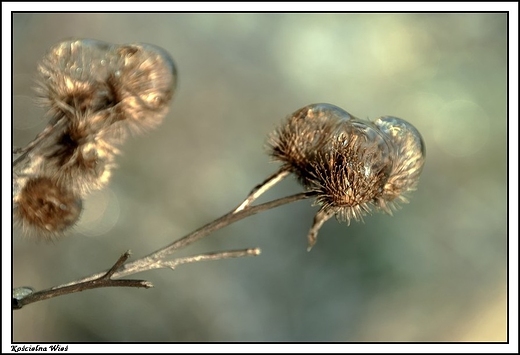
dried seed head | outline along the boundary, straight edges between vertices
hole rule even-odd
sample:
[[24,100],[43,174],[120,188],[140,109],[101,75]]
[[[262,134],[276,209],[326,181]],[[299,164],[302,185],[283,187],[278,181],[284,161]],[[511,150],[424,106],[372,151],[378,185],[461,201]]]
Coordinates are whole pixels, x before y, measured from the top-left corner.
[[176,82],[176,71],[174,63],[168,53],[156,46],[144,44],[115,45],[90,39],[71,39],[59,43],[51,48],[38,66],[38,84],[37,91],[41,102],[49,111],[53,118],[54,132],[50,133],[39,151],[34,154],[44,158],[35,170],[36,175],[53,176],[59,183],[67,186],[81,197],[92,190],[102,188],[108,181],[115,156],[118,152],[115,146],[122,140],[127,129],[137,132],[160,123],[167,110],[173,95]]
[[344,123],[341,129],[322,150],[318,152],[316,159],[309,167],[308,175],[313,177],[309,180],[307,188],[317,193],[316,201],[327,214],[335,214],[339,219],[350,223],[350,219],[362,220],[363,216],[371,211],[370,204],[374,199],[380,197],[389,174],[391,166],[388,159],[389,148],[384,136],[368,123],[350,121]]
[[393,150],[390,156],[392,159],[392,167],[387,181],[383,190],[382,196],[375,201],[378,207],[390,214],[392,208],[397,208],[397,202],[408,202],[406,195],[409,191],[415,190],[423,167],[426,153],[425,146],[422,136],[416,128],[405,120],[396,117],[386,116],[378,119],[374,122],[375,126],[387,137]]
[[52,176],[56,181],[72,190],[76,194],[83,196],[93,190],[100,189],[108,183],[111,169],[115,166],[114,161],[115,155],[120,152],[112,144],[117,141],[112,135],[113,130],[104,130],[98,131],[94,129],[97,121],[102,121],[105,115],[104,111],[93,113],[77,113],[75,120],[61,120],[52,126],[45,138],[39,142],[39,146],[37,150],[32,151],[26,169],[16,171],[23,182],[23,176]]
[[25,232],[29,234],[34,234],[45,239],[50,240],[61,235],[63,231],[71,227],[78,221],[82,208],[82,200],[70,190],[60,184],[55,180],[48,177],[41,176],[28,179],[25,185],[21,190],[14,201],[13,217],[22,227]]
[[90,39],[71,39],[59,43],[52,47],[38,65],[37,90],[40,104],[45,107],[52,118],[50,124],[28,145],[17,152],[18,156],[13,163],[13,202],[15,217],[26,231],[33,230],[41,235],[51,237],[60,233],[75,223],[81,211],[81,198],[93,190],[102,188],[108,182],[115,157],[119,152],[115,147],[123,139],[127,130],[137,132],[158,125],[167,112],[176,84],[176,70],[172,58],[161,48],[146,44],[115,45]]
[[295,174],[306,189],[316,193],[316,203],[322,207],[316,215],[308,236],[310,250],[315,243],[319,229],[325,221],[334,216],[349,223],[351,219],[360,220],[372,210],[371,206],[390,214],[399,202],[407,202],[405,194],[415,188],[424,163],[425,152],[424,143],[420,134],[412,125],[401,119],[387,116],[372,122],[361,120],[354,117],[336,106],[325,104],[315,104],[303,108],[289,116],[283,126],[271,134],[269,141],[272,156],[283,163],[287,169]]
[[78,113],[93,113],[105,110],[103,125],[97,129],[103,129],[117,122],[115,129],[120,130],[124,127],[136,132],[157,126],[166,114],[176,86],[176,69],[173,61],[167,52],[156,46],[145,44],[114,45],[100,41],[88,39],[74,39],[61,42],[51,48],[38,67],[37,93],[41,104],[46,107],[51,115],[58,118],[64,116],[74,121]]
[[161,123],[168,110],[176,85],[176,68],[170,55],[161,48],[147,44],[132,44],[120,46],[116,51],[121,60],[120,66],[110,79],[121,102],[120,110],[121,116],[130,129],[136,133],[149,128],[153,128]]
[[270,155],[276,160],[280,161],[285,165],[287,169],[294,173],[305,186],[309,177],[307,174],[309,164],[316,160],[316,153],[322,151],[335,134],[340,124],[354,119],[356,119],[347,112],[336,106],[329,104],[322,103],[320,104],[314,104],[303,107],[287,117],[284,123],[271,134],[268,139],[268,146],[270,151]]
[[80,196],[84,196],[91,191],[100,189],[108,183],[111,171],[115,167],[114,158],[119,152],[102,133],[90,132],[89,127],[89,122],[95,114],[87,117],[78,117],[76,121],[69,122],[65,128],[57,135],[55,143],[48,145],[42,152],[45,162],[40,167],[41,174],[52,176],[61,184],[66,186]]
[[[80,40],[66,40],[52,47],[41,61],[38,67],[38,74],[36,91],[41,105],[48,109],[50,114],[55,117],[64,116],[74,119],[76,113],[95,112],[110,109],[118,104],[116,95],[107,83],[107,79],[118,67],[119,59],[114,52],[112,45],[101,41],[82,39]],[[113,122],[107,121],[105,125],[109,125]]]

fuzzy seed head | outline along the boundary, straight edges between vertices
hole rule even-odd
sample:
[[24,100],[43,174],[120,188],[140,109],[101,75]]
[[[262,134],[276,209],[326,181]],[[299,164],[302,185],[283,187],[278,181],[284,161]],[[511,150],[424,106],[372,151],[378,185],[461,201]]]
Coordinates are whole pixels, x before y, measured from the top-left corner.
[[168,110],[175,89],[177,73],[174,62],[167,52],[156,46],[145,44],[114,45],[100,41],[87,39],[74,39],[61,42],[51,48],[38,67],[37,92],[40,104],[46,108],[52,117],[65,116],[74,121],[78,113],[93,113],[104,111],[104,128],[114,125],[113,129],[123,133],[127,129],[136,133],[155,127],[161,123]]
[[389,148],[382,135],[378,133],[376,129],[369,125],[363,125],[358,122],[354,125],[350,122],[345,122],[342,130],[317,156],[317,160],[312,163],[307,174],[313,177],[308,180],[307,188],[317,193],[316,201],[326,214],[334,214],[341,220],[349,222],[351,219],[362,220],[363,216],[371,212],[370,204],[376,198],[380,196],[390,171],[390,166],[385,159],[388,154]]
[[386,212],[391,213],[391,208],[396,208],[398,202],[408,202],[406,197],[407,193],[416,189],[424,163],[426,154],[424,141],[418,130],[412,125],[406,121],[396,117],[386,116],[377,119],[374,123],[377,128],[387,136],[393,150],[391,155],[392,159],[392,165],[390,174],[383,191],[381,198],[377,199],[376,204]]
[[323,150],[327,145],[335,134],[340,124],[351,120],[356,119],[347,112],[336,106],[329,104],[314,104],[303,107],[287,117],[284,123],[271,134],[268,139],[268,146],[270,151],[270,155],[276,160],[281,162],[292,172],[296,175],[303,184],[306,184],[309,177],[307,173],[309,164],[316,160],[317,153]]
[[67,188],[61,185],[55,180],[48,177],[41,176],[28,179],[25,185],[21,190],[14,201],[13,217],[27,234],[34,234],[45,239],[50,240],[61,235],[67,229],[73,226],[78,220],[80,216],[82,208],[82,202],[80,198]]
[[[82,39],[84,40],[66,40],[52,47],[41,61],[38,67],[38,75],[36,91],[41,105],[48,109],[50,116],[66,116],[73,120],[76,112],[95,112],[108,109],[117,104],[117,99],[112,89],[107,83],[107,79],[118,65],[119,61],[110,44],[99,41]],[[112,122],[107,122],[108,126]]]
[[176,85],[176,68],[172,59],[169,54],[159,47],[147,44],[132,44],[120,46],[116,51],[121,60],[121,65],[114,73],[113,81],[118,83],[116,92],[121,101],[120,111],[131,131],[138,133],[143,130],[155,127],[161,123],[168,110]]
[[95,122],[102,113],[95,113],[86,115],[78,114],[74,121],[67,121],[63,128],[57,129],[52,139],[47,139],[47,145],[41,149],[42,159],[37,171],[37,175],[51,176],[62,185],[67,187],[80,196],[84,196],[94,190],[100,189],[108,183],[111,171],[115,166],[114,160],[119,151],[112,144],[113,140],[106,137],[108,131],[101,131],[97,132],[92,130],[92,122]]
[[[415,189],[424,163],[425,152],[424,143],[420,134],[410,123],[398,118],[386,116],[372,122],[361,120],[330,104],[315,104],[304,107],[288,117],[282,126],[269,136],[270,155],[283,163],[288,170],[294,173],[305,188],[316,193],[316,203],[321,206],[320,213],[327,218],[335,214],[338,219],[350,222],[351,219],[362,220],[363,216],[371,212],[373,208],[391,214],[399,202],[407,202],[406,193]],[[311,240],[315,240],[315,230]]]
[[13,209],[15,218],[24,229],[49,238],[60,234],[76,222],[81,212],[81,199],[94,190],[100,189],[108,183],[115,159],[119,151],[116,147],[127,136],[127,132],[138,132],[157,126],[167,113],[175,88],[177,75],[175,65],[169,54],[159,47],[147,44],[115,45],[91,39],[70,39],[58,43],[49,50],[38,65],[36,90],[39,102],[48,112],[51,117],[49,124],[30,144],[17,151],[18,156],[13,160]]

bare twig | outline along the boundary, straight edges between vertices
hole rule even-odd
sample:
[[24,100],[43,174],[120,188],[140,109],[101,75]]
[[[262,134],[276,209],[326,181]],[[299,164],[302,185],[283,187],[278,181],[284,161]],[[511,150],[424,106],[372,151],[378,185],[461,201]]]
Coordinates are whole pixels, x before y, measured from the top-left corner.
[[[237,221],[255,214],[261,212],[289,203],[308,198],[314,196],[314,192],[304,192],[278,199],[258,205],[249,207],[238,212],[233,211],[228,213],[180,239],[144,258],[148,261],[152,261],[162,259],[178,250],[187,246],[212,233]],[[131,275],[136,272],[140,272],[137,261],[124,265],[121,276],[125,276],[128,275],[127,270],[132,270]],[[135,267],[138,271],[133,271]]]
[[25,305],[59,296],[83,291],[91,289],[106,287],[138,287],[149,288],[153,287],[152,283],[142,280],[116,280],[112,279],[115,272],[126,262],[130,255],[131,254],[127,251],[120,257],[110,270],[98,277],[92,280],[77,283],[66,286],[49,289],[31,293],[21,298],[13,298],[13,309],[20,309]]
[[238,212],[249,206],[255,200],[265,192],[277,183],[284,179],[289,173],[288,169],[283,168],[278,171],[269,177],[263,182],[255,187],[241,205],[240,205],[235,209],[234,213]]
[[254,248],[250,249],[238,250],[231,251],[215,252],[186,257],[176,259],[168,261],[161,261],[156,265],[159,265],[159,268],[169,268],[173,270],[178,266],[184,264],[192,263],[202,261],[206,261],[217,260],[250,256],[256,256],[260,255],[261,251],[259,248]]
[[[118,278],[153,269],[157,269],[160,264],[160,260],[187,246],[220,229],[240,220],[260,212],[264,211],[286,204],[314,196],[314,192],[305,192],[285,197],[258,205],[249,207],[237,213],[230,212],[215,220],[168,245],[144,257],[123,265],[119,270],[114,273],[113,277]],[[103,272],[60,286],[65,286],[98,278]]]
[[135,287],[143,287],[148,288],[153,286],[150,282],[141,280],[116,280],[122,277],[153,269],[168,268],[173,269],[180,265],[194,262],[250,256],[256,256],[260,254],[260,249],[256,248],[232,251],[215,252],[170,260],[163,259],[178,250],[187,246],[220,229],[249,216],[286,204],[314,196],[314,192],[305,192],[288,196],[255,206],[248,206],[238,212],[232,211],[189,234],[147,256],[125,264],[129,256],[128,252],[122,255],[114,265],[107,271],[95,274],[82,279],[41,291],[30,293],[24,297],[13,298],[13,309],[19,309],[28,304],[63,295],[95,288],[116,286]]
[[316,244],[319,230],[325,222],[331,218],[331,217],[335,214],[328,211],[321,210],[316,213],[316,214],[313,221],[313,224],[310,229],[308,235],[308,244],[307,251],[311,251],[312,247]]

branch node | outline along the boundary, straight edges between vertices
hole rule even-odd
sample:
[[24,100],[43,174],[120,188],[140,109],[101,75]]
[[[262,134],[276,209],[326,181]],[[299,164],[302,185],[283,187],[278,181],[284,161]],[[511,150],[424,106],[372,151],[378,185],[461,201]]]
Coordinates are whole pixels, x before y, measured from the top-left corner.
[[248,196],[232,213],[237,213],[243,210],[248,207],[261,195],[277,183],[284,179],[289,173],[288,169],[283,168],[278,171],[269,177],[260,184],[259,184],[253,188]]
[[124,253],[121,256],[106,274],[101,277],[100,279],[110,279],[115,272],[127,261],[131,254],[130,250],[129,250]]

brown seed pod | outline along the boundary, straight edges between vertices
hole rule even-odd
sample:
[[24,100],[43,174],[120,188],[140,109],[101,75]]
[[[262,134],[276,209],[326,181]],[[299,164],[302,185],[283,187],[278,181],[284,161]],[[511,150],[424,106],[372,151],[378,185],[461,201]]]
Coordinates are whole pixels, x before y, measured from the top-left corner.
[[392,160],[392,167],[387,182],[385,183],[381,197],[375,200],[376,205],[381,209],[390,214],[392,213],[392,209],[396,209],[398,202],[408,203],[406,196],[408,192],[415,190],[424,164],[426,152],[424,142],[422,137],[418,130],[412,125],[406,121],[396,117],[387,116],[377,119],[373,124],[387,137],[392,149],[390,156]]
[[128,130],[138,132],[158,125],[167,112],[176,84],[176,68],[169,54],[159,47],[146,44],[115,45],[90,39],[70,39],[58,43],[49,50],[39,64],[36,90],[41,105],[48,110],[51,120],[49,124],[30,144],[15,153],[19,155],[13,162],[13,209],[15,217],[26,231],[31,231],[50,238],[61,233],[75,223],[81,211],[81,198],[93,190],[99,189],[107,185],[118,149],[114,146],[121,142]]
[[113,45],[105,42],[88,39],[71,39],[59,43],[50,49],[38,66],[37,92],[40,104],[46,108],[52,117],[59,118],[64,116],[73,121],[78,114],[93,113],[105,110],[104,121],[90,122],[97,125],[97,130],[116,124],[110,128],[123,133],[127,128],[136,133],[159,125],[167,112],[175,89],[177,76],[175,64],[169,54],[160,47],[144,44]]
[[389,148],[384,136],[368,122],[354,121],[348,121],[343,124],[340,133],[336,133],[335,137],[317,153],[316,160],[309,165],[308,175],[313,177],[309,180],[307,188],[317,193],[316,202],[321,205],[321,209],[329,215],[334,213],[339,219],[350,223],[350,219],[362,220],[363,216],[371,211],[370,205],[372,201],[380,196],[390,173],[391,165],[388,159]]
[[307,185],[308,175],[309,165],[316,160],[316,154],[322,150],[333,139],[340,124],[354,119],[356,119],[347,112],[336,106],[329,104],[322,103],[318,104],[313,104],[303,107],[287,117],[284,123],[271,134],[268,139],[268,148],[271,156],[276,160],[282,162],[287,169],[295,174],[303,185]]
[[161,123],[169,108],[169,104],[173,96],[176,85],[177,75],[175,64],[169,54],[161,48],[150,44],[129,44],[118,47],[115,51],[120,59],[120,65],[111,76],[108,81],[120,101],[119,111],[121,120],[132,132],[137,133],[155,127]]
[[53,119],[50,126],[54,127],[52,132],[47,132],[45,140],[41,140],[38,151],[34,151],[33,155],[41,157],[37,169],[33,169],[35,174],[50,176],[82,197],[92,190],[102,188],[108,181],[117,149],[115,145],[121,142],[128,130],[136,132],[158,125],[167,112],[176,84],[176,70],[172,59],[164,50],[156,46],[144,44],[114,45],[100,41],[87,39],[70,39],[58,43],[49,50],[38,66],[38,83],[37,92],[40,98],[40,103],[47,108]]
[[68,122],[64,129],[56,133],[54,143],[52,140],[42,151],[44,165],[40,164],[40,174],[54,177],[61,184],[67,187],[80,196],[84,196],[91,191],[100,189],[108,183],[111,171],[115,167],[114,158],[120,152],[111,143],[113,139],[106,139],[107,131],[91,132],[91,123],[100,113],[78,115],[76,120]]
[[401,119],[387,116],[371,122],[358,119],[338,107],[327,104],[316,104],[304,107],[288,117],[285,123],[269,137],[270,153],[275,159],[281,161],[287,170],[294,173],[305,188],[316,193],[316,204],[322,206],[315,217],[308,235],[308,251],[316,243],[318,232],[324,222],[334,216],[349,223],[352,219],[363,220],[363,216],[371,212],[372,206],[390,214],[397,206],[397,202],[407,202],[405,194],[415,188],[424,163],[425,152],[424,143],[420,134],[412,125]]
[[[119,59],[110,44],[100,41],[84,39],[71,39],[59,43],[52,47],[39,63],[36,92],[39,98],[39,103],[48,110],[51,116],[56,117],[66,116],[73,120],[77,113],[94,112],[110,109],[118,104],[117,97],[107,82],[107,78],[119,67]],[[106,126],[110,125],[112,121],[107,121]]]
[[46,240],[51,240],[62,235],[65,230],[73,226],[78,220],[80,216],[82,208],[82,202],[81,198],[52,178],[42,176],[29,179],[14,200],[13,218],[22,228],[29,235],[35,235]]

